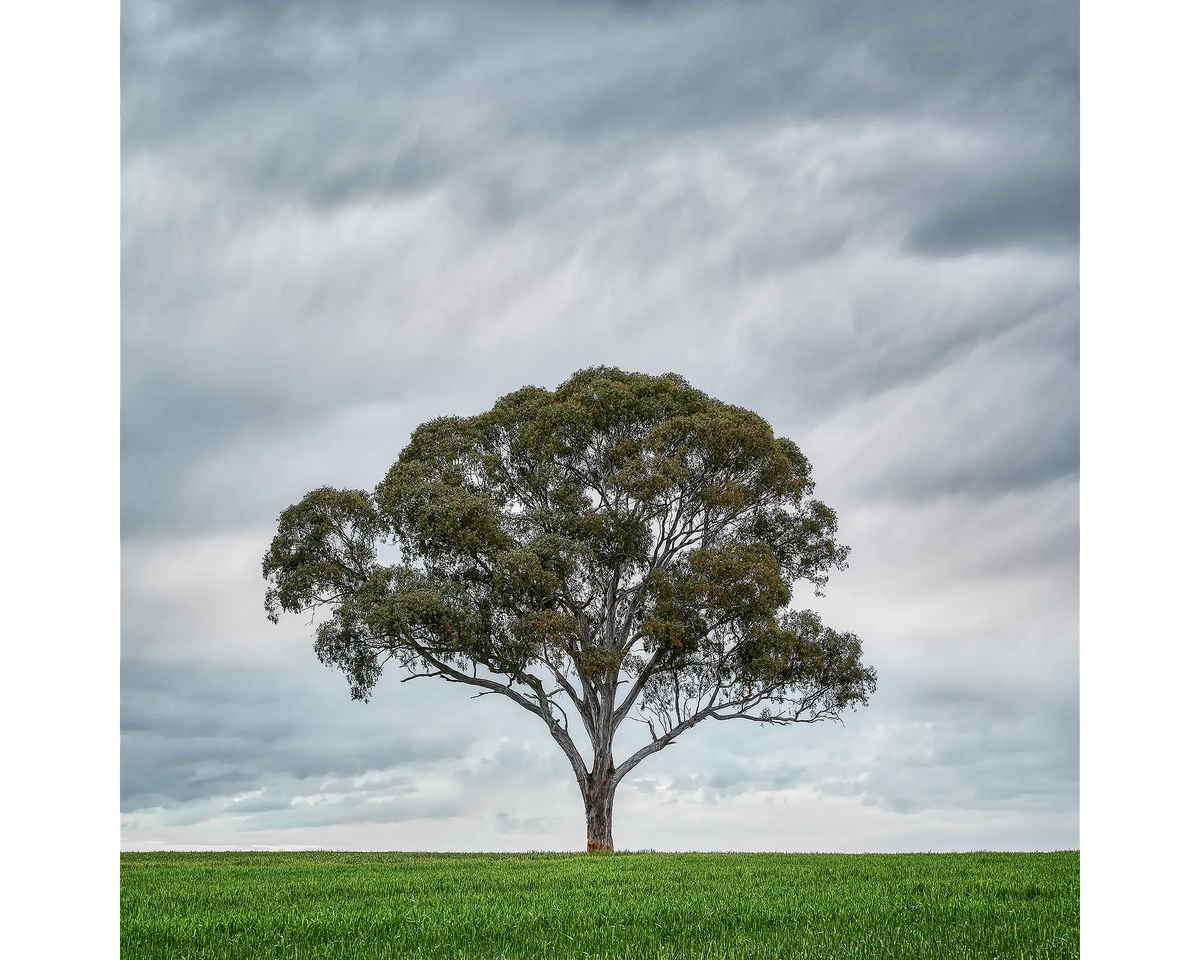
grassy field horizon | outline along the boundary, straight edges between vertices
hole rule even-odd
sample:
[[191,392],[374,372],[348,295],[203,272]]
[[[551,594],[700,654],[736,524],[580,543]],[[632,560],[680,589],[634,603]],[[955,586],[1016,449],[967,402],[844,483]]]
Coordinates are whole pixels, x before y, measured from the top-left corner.
[[1038,853],[785,854],[622,851],[611,854],[544,852],[511,853],[201,852],[121,852],[121,955],[124,959],[290,957],[533,958],[755,960],[762,958],[1077,958],[1079,954],[1079,850]]

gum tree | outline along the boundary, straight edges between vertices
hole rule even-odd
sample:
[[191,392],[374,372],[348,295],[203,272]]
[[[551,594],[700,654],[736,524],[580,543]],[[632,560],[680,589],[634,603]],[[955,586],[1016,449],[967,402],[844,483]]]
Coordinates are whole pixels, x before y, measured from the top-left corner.
[[[318,659],[346,673],[354,699],[366,700],[390,661],[405,679],[431,676],[506,698],[538,718],[568,758],[584,801],[588,850],[611,850],[614,791],[630,770],[704,720],[750,720],[774,725],[832,720],[865,701],[875,688],[875,670],[862,664],[859,638],[824,626],[815,612],[789,610],[793,583],[806,580],[819,594],[832,569],[844,569],[849,549],[836,541],[836,514],[814,497],[809,463],[792,441],[777,437],[759,415],[708,397],[674,374],[655,377],[600,367],[579,372],[553,392],[529,386],[501,398],[490,411],[474,417],[444,417],[421,425],[375,492],[321,487],[284,511],[263,564],[268,616],[276,623],[281,612],[327,611],[315,632]],[[627,719],[645,729],[645,744],[621,760],[614,757],[614,735]],[[387,544],[400,560],[383,564],[379,550]]]

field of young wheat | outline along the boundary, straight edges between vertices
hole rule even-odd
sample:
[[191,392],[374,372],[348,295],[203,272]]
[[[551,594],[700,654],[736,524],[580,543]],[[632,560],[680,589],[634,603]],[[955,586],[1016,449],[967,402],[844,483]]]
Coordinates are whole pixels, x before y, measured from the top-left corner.
[[220,958],[549,958],[722,960],[898,958],[1079,958],[1079,852],[849,855],[619,853],[615,855],[524,854],[210,853],[127,853],[121,855],[121,956],[127,960],[216,960]]

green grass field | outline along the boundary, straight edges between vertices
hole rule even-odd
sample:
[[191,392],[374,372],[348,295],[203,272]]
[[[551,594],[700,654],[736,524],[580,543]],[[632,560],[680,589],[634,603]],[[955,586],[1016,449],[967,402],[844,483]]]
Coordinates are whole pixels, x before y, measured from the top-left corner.
[[688,958],[692,960],[740,960],[744,958],[1079,958],[1079,852],[874,855],[701,854],[523,855],[296,853],[126,853],[121,855],[121,956],[125,958],[511,958]]

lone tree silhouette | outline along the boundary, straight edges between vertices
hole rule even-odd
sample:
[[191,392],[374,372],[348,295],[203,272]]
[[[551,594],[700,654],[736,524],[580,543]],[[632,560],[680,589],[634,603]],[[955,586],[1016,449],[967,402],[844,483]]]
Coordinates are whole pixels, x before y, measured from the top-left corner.
[[[420,426],[374,493],[321,487],[284,511],[263,564],[268,616],[328,608],[313,645],[320,660],[346,673],[354,699],[366,700],[390,660],[409,678],[437,677],[507,698],[539,718],[570,762],[583,797],[588,850],[610,850],[616,786],[640,763],[707,718],[782,724],[836,719],[875,692],[876,671],[862,663],[859,638],[824,626],[815,612],[787,610],[796,580],[812,583],[818,596],[832,569],[844,569],[849,549],[836,542],[836,513],[814,498],[809,463],[797,447],[752,412],[714,400],[673,373],[656,377],[597,366],[578,372],[553,392],[529,386],[501,398],[490,411],[475,417],[442,417]],[[613,758],[614,734],[630,716],[647,726],[648,741],[620,763]],[[380,545],[399,547],[400,562],[386,566],[377,559]]]

